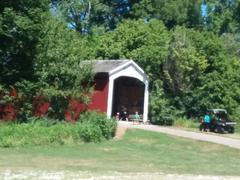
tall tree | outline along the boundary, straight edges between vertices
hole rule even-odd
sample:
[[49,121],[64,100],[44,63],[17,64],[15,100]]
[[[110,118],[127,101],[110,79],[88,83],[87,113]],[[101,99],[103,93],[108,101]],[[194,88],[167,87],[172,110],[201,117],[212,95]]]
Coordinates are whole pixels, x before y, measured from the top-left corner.
[[195,32],[195,31],[180,27],[177,27],[172,33],[172,37],[169,48],[169,52],[168,60],[164,64],[164,75],[166,88],[167,92],[175,96],[181,96],[188,93],[192,91],[199,81],[199,77],[201,77],[206,69],[208,65],[207,60],[203,52],[199,51],[192,40],[191,35],[197,36],[197,33],[200,37],[200,33]]
[[90,16],[92,16],[92,8],[99,2],[96,2],[88,0],[78,1],[80,0],[76,0],[70,1],[72,0],[68,0],[64,1],[61,1],[59,4],[60,15],[64,18],[71,28],[75,29],[82,34],[85,34],[89,32],[91,23],[90,22]]
[[161,75],[161,71],[160,71],[162,63],[165,61],[168,54],[168,49],[169,35],[166,28],[162,22],[154,19],[145,24],[144,20],[127,20],[122,23],[117,27],[115,31],[109,32],[100,38],[101,43],[99,48],[97,52],[97,57],[105,59],[117,59],[126,58],[133,59],[142,66],[149,76],[152,81],[158,79]]
[[204,41],[204,37],[202,36],[200,32],[189,29],[182,27],[177,27],[172,31],[172,35],[169,47],[169,55],[167,59],[164,63],[163,67],[162,80],[163,78],[164,91],[166,95],[171,101],[174,107],[186,113],[192,113],[192,111],[195,106],[195,102],[193,101],[194,89],[198,88],[199,83],[201,78],[204,74],[208,65],[206,54],[197,47],[195,40],[198,42]]
[[129,2],[126,0],[115,0],[111,1],[105,0],[82,0],[84,1],[76,0],[71,1],[69,0],[56,0],[51,2],[57,9],[60,14],[61,14],[62,18],[66,20],[70,27],[75,29],[82,34],[89,34],[93,28],[100,27],[106,30],[111,30],[115,28],[119,22],[123,19],[125,15],[129,13],[130,9]]
[[65,110],[67,107],[70,99],[75,99],[87,104],[89,99],[88,95],[91,89],[90,85],[92,77],[91,67],[81,65],[81,61],[82,61],[91,57],[91,49],[88,44],[88,39],[84,37],[85,38],[80,38],[79,34],[76,33],[76,31],[68,29],[64,23],[60,22],[54,17],[47,18],[48,19],[43,27],[43,37],[40,41],[38,45],[38,51],[36,55],[36,59],[34,64],[36,75],[38,79],[39,88],[38,93],[48,99],[51,104],[51,110],[50,116],[56,119],[64,119],[65,114]]
[[239,86],[240,76],[238,72],[240,68],[240,61],[234,58],[229,58],[231,57],[224,56],[222,60],[216,63],[217,68],[213,72],[209,73],[202,77],[201,84],[201,88],[195,90],[195,100],[198,100],[198,106],[199,110],[204,109],[216,107],[221,108],[226,108],[230,114],[236,118],[240,117],[239,111],[240,107],[240,88]]
[[240,28],[239,19],[239,13],[240,1],[238,0],[213,0],[215,1],[211,1],[207,2],[208,11],[207,20],[207,29],[216,33],[220,35],[226,33],[234,33],[239,32]]
[[0,83],[11,85],[20,80],[21,79],[33,79],[33,61],[36,51],[36,47],[40,37],[41,37],[41,29],[44,22],[44,12],[48,12],[48,5],[47,0],[41,1],[43,0],[32,1],[34,0],[23,0],[19,1],[1,1],[0,10],[0,62]]
[[[18,114],[24,122],[28,116],[32,114],[31,104],[33,95],[35,92],[37,79],[36,78],[34,70],[34,61],[37,50],[37,46],[42,34],[42,26],[44,23],[49,10],[48,4],[48,0],[11,0],[7,1],[1,0],[0,3],[0,69],[1,104],[3,106],[9,103],[14,104],[18,108],[19,112]],[[17,88],[18,94],[18,98],[13,98],[9,96],[9,89],[13,87]]]
[[147,20],[148,19],[155,18],[163,21],[166,27],[170,29],[176,26],[177,25],[183,25],[189,27],[197,27],[197,28],[201,25],[202,21],[201,10],[201,1],[199,0],[152,0],[141,0],[139,3],[133,4],[132,11],[132,16],[136,18],[143,18]]

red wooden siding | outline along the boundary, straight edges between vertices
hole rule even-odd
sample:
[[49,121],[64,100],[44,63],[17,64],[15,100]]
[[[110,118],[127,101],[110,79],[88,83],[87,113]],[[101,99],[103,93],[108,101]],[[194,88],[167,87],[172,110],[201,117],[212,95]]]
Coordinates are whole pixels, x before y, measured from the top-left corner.
[[[81,112],[82,112],[86,109],[86,105],[81,102],[78,101],[73,99],[74,100],[70,100],[69,103],[68,107],[65,111],[65,119],[68,121],[77,121]],[[50,102],[49,102],[42,96],[37,96],[33,101],[32,106],[33,104],[33,115],[37,117],[42,117],[47,115],[50,106]],[[11,102],[3,105],[0,104],[0,120],[11,121],[16,119],[17,117],[18,111],[18,107],[12,103]],[[15,96],[17,99],[18,95],[16,90],[14,90],[10,92],[10,96]],[[1,96],[0,98],[1,100]]]
[[2,119],[7,120],[5,121],[9,121],[17,118],[17,110],[15,106],[11,103],[10,103],[6,105],[5,105],[1,108],[2,112],[1,111],[0,113],[2,113]]
[[70,100],[68,107],[68,108],[65,112],[65,119],[70,122],[71,121],[77,121],[79,117],[80,113],[86,110],[86,107],[84,103],[83,105],[83,103],[73,99],[74,100]]
[[[0,104],[0,119],[5,119],[3,120],[9,121],[17,118],[17,107],[13,104],[15,103],[10,102],[6,104]],[[9,94],[10,96],[17,97],[18,95],[16,89],[12,89]],[[0,92],[0,101],[1,99],[3,95],[4,94]]]
[[50,104],[43,96],[38,96],[34,99],[33,104],[33,112],[34,116],[39,117],[45,116],[47,114]]
[[[108,80],[108,76],[96,76],[95,81],[95,85],[94,92],[92,95],[91,99],[92,99],[87,108],[85,104],[83,104],[83,103],[73,99],[69,101],[69,103],[68,107],[65,111],[65,119],[68,121],[76,121],[79,117],[80,113],[84,111],[88,108],[88,110],[98,110],[105,113],[107,112],[108,92],[108,86],[109,82]],[[37,96],[33,101],[32,106],[33,104],[33,115],[37,117],[42,117],[47,115],[50,106],[50,102],[49,102],[42,96]],[[17,118],[18,108],[14,103],[9,103],[5,105],[0,105],[0,119],[7,120],[13,120]],[[12,96],[18,97],[17,91],[15,89],[10,92],[11,97]],[[0,98],[1,100],[1,95]]]
[[95,85],[94,92],[92,96],[92,100],[89,105],[88,108],[90,110],[98,110],[102,112],[107,112],[107,108],[108,94],[108,89],[109,81],[107,76],[97,76],[95,79]]

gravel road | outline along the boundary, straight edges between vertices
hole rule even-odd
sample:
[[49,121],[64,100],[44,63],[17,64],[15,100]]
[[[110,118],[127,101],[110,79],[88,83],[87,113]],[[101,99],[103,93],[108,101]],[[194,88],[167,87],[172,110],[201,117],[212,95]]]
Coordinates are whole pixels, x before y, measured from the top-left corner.
[[199,132],[194,132],[183,130],[178,129],[170,127],[159,126],[155,125],[146,125],[142,124],[138,125],[134,125],[130,122],[121,121],[120,123],[119,121],[119,125],[126,128],[136,128],[150,131],[163,133],[181,137],[193,139],[202,141],[206,141],[210,142],[225,145],[234,148],[240,149],[240,139],[227,137],[221,136],[217,134],[215,136],[213,133]]

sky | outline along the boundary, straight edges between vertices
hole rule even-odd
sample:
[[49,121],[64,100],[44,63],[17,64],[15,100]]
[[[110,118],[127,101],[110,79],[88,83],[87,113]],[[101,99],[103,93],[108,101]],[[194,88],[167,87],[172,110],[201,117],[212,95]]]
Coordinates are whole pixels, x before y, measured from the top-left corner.
[[203,3],[202,2],[201,8],[201,12],[203,17],[207,17],[207,4]]

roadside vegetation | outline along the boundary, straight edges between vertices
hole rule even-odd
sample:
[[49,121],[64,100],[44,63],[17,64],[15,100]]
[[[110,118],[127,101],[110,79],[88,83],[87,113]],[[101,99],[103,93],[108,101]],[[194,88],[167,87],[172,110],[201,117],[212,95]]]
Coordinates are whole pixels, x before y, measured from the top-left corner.
[[199,123],[200,124],[198,120],[192,119],[183,118],[179,118],[175,120],[174,121],[173,126],[177,127],[188,128],[193,129],[197,129],[198,131],[199,127]]
[[4,147],[6,148],[13,147],[30,146],[34,146],[57,145],[62,145],[77,144],[85,142],[99,142],[111,139],[115,134],[117,124],[115,119],[108,119],[105,115],[96,112],[86,113],[82,114],[78,122],[70,123],[63,121],[58,121],[50,119],[44,118],[33,118],[26,123],[8,122],[0,122],[0,147]]
[[36,146],[30,145],[25,147],[11,148],[0,148],[0,165],[1,169],[8,169],[10,166],[20,170],[47,170],[52,172],[56,171],[69,171],[74,173],[76,171],[90,172],[93,174],[112,174],[113,172],[128,173],[146,173],[164,173],[183,174],[220,175],[225,176],[229,175],[234,176],[240,176],[240,155],[239,150],[216,144],[181,138],[158,133],[132,129],[127,131],[124,137],[120,140],[116,140],[104,141],[100,143],[74,144],[42,146]]

